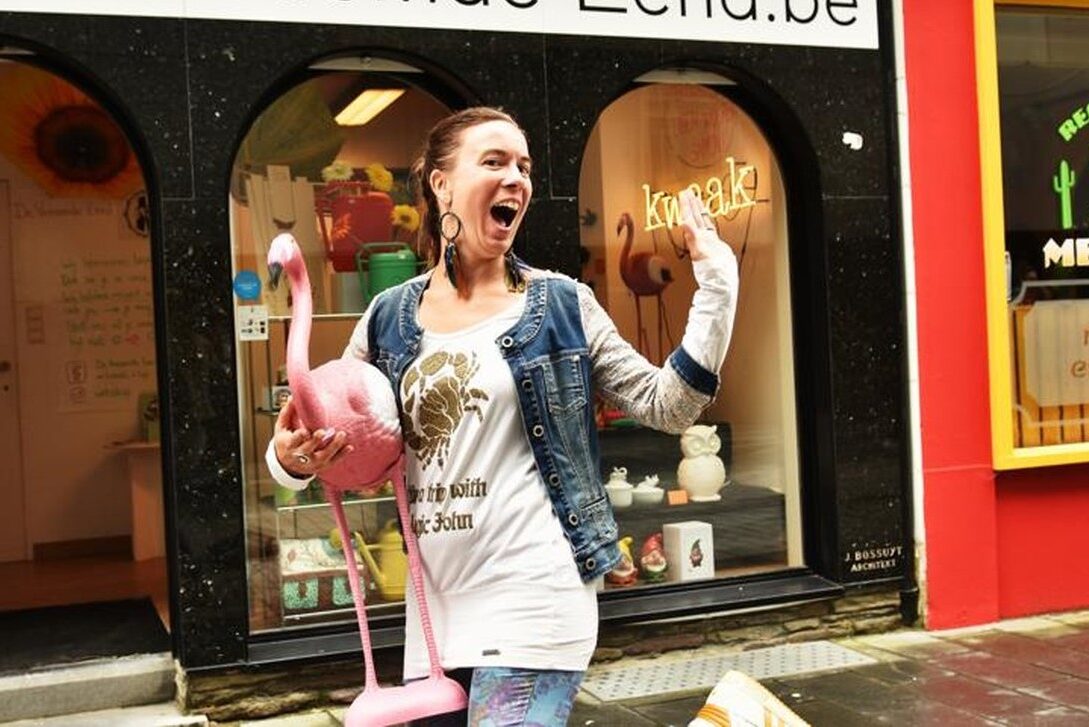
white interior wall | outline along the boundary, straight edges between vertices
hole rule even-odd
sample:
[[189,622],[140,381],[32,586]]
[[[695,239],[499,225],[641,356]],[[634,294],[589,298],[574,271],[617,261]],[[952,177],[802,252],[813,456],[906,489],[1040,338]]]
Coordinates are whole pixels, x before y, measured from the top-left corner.
[[[131,532],[131,507],[125,454],[110,447],[111,443],[136,439],[139,434],[137,395],[156,389],[149,242],[129,230],[123,218],[123,201],[105,199],[63,199],[50,197],[8,160],[0,156],[0,178],[10,179],[18,376],[22,437],[23,479],[26,489],[26,523],[28,544],[126,535]],[[42,338],[31,329],[39,311],[45,316]],[[0,490],[24,485],[4,478]]]

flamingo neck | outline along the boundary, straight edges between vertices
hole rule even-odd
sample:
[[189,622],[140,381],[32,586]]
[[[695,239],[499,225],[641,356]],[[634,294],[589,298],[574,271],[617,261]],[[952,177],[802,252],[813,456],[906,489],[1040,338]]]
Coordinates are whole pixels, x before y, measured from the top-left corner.
[[633,226],[625,223],[624,230],[625,235],[620,257],[620,262],[621,266],[626,268],[633,242]]
[[326,422],[325,412],[310,372],[309,351],[313,309],[311,288],[305,267],[300,257],[296,256],[284,268],[289,278],[292,301],[292,314],[286,349],[286,367],[293,400],[300,422],[312,431],[324,426]]

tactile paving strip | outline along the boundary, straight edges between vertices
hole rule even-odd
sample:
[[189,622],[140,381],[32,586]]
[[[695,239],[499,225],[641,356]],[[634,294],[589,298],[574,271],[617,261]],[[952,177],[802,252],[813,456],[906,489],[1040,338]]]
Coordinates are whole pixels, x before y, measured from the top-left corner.
[[591,670],[582,682],[582,689],[603,702],[640,698],[659,694],[712,688],[728,670],[738,670],[757,680],[813,672],[845,668],[876,663],[874,658],[828,641],[817,641],[688,659],[664,660],[648,664]]

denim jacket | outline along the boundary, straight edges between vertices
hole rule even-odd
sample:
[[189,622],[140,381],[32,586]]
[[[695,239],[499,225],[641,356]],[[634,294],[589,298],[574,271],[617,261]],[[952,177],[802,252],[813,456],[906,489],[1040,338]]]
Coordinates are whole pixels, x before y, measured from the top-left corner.
[[[620,336],[589,290],[566,277],[534,270],[529,272],[524,310],[518,322],[495,341],[513,376],[523,422],[539,474],[571,547],[581,577],[586,582],[612,569],[620,559],[617,525],[599,475],[599,450],[591,385],[596,383],[605,395],[639,421],[677,432],[692,423],[717,390],[718,376],[702,367],[679,346],[670,357],[668,365],[660,370],[644,360]],[[428,277],[422,275],[377,296],[365,324],[367,356],[391,381],[400,405],[400,381],[408,365],[416,358],[423,332],[418,323],[418,306]],[[585,324],[588,305],[594,332],[589,341]]]

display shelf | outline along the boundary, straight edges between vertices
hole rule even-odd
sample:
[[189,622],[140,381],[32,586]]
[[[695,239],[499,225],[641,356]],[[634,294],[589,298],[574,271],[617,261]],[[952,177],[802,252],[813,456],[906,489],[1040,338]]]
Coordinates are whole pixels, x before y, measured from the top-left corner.
[[[712,502],[689,502],[673,505],[667,499],[655,504],[637,504],[613,509],[621,538],[631,536],[633,556],[637,563],[642,545],[648,537],[662,531],[664,524],[691,521],[708,522],[712,527],[716,578],[726,578],[786,567],[788,560],[786,536],[786,508],[784,495],[773,488],[754,483],[729,482],[719,491],[720,499]],[[682,457],[677,436],[637,426],[599,430],[603,479],[615,467],[627,467],[631,484],[636,485],[645,475],[658,474],[660,487],[666,491],[678,489],[676,471]],[[722,422],[717,425],[723,444],[720,455],[729,473],[732,459],[730,427]],[[661,584],[646,582],[641,577],[635,584],[622,586],[608,584],[608,591],[636,588],[652,588]]]
[[784,501],[783,495],[764,487],[733,483],[722,489],[722,500],[717,502],[688,503],[680,505],[635,505],[614,510],[621,536],[632,536],[634,554],[637,558],[639,549],[646,537],[661,531],[663,524],[694,520],[710,522],[714,530],[714,549],[716,570],[740,569],[771,563],[786,564],[786,551]]
[[[306,510],[310,510],[330,507],[330,502],[314,502],[302,504],[277,506],[277,511],[282,512],[290,512]],[[395,502],[395,496],[363,497],[359,498],[345,499],[341,503],[346,507],[359,504],[389,502]]]
[[[362,313],[358,311],[350,311],[345,313],[314,313],[311,320],[318,321],[358,320]],[[291,314],[285,315],[269,315],[268,320],[271,322],[290,323],[291,319]]]

